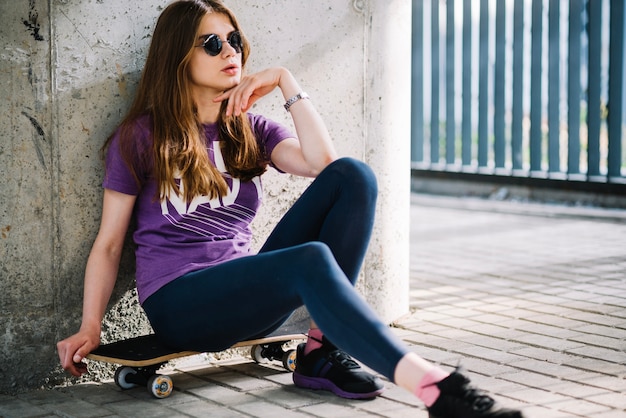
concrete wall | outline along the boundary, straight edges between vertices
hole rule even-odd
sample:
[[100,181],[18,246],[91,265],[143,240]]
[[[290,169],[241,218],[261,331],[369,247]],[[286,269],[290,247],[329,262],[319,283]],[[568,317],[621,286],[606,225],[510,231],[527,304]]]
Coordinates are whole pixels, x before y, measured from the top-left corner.
[[[80,323],[83,271],[88,252],[97,231],[101,207],[101,165],[98,148],[124,115],[137,83],[156,18],[168,1],[86,0],[25,0],[0,2],[0,179],[0,393],[65,382],[56,357],[55,341],[76,331]],[[403,0],[323,0],[314,2],[231,0],[227,3],[236,11],[253,47],[249,70],[284,64],[298,77],[327,122],[340,153],[366,160],[378,174],[381,193],[378,210],[378,221],[359,289],[388,322],[405,313],[408,308],[408,278],[410,2]],[[133,294],[133,255],[127,250],[104,329],[105,342],[150,330]],[[263,237],[308,181],[271,173],[265,182],[268,202],[254,223],[258,236]],[[253,110],[290,124],[278,94],[266,98]],[[100,376],[98,367],[88,379]]]

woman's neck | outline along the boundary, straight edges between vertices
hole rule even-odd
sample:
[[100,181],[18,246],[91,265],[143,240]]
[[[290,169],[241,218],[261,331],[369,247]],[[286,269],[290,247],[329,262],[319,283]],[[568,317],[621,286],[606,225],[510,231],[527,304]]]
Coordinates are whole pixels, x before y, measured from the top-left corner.
[[213,106],[209,108],[202,106],[198,106],[197,110],[197,114],[200,122],[204,124],[209,124],[216,123],[218,119],[220,109],[220,105],[218,103],[217,106]]
[[197,114],[200,122],[204,124],[209,124],[216,123],[218,119],[221,107],[221,103],[217,103],[212,100],[216,96],[215,94],[207,95],[200,95],[196,94],[194,98],[196,104],[197,110]]

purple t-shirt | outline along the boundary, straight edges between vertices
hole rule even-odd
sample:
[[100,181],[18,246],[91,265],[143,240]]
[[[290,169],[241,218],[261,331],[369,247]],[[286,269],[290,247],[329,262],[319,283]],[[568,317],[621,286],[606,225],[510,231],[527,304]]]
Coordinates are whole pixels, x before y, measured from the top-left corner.
[[[250,225],[262,200],[262,187],[260,177],[244,182],[224,174],[230,189],[227,195],[221,198],[210,199],[200,195],[188,203],[172,192],[168,200],[161,201],[155,199],[157,186],[152,170],[151,158],[140,157],[132,163],[141,184],[136,181],[120,154],[118,134],[116,134],[109,147],[106,159],[106,171],[103,187],[123,193],[137,196],[134,211],[136,229],[133,236],[136,246],[136,282],[140,304],[157,290],[174,279],[187,273],[250,254],[251,231]],[[284,139],[294,137],[288,129],[277,123],[258,115],[248,115],[261,150],[270,156],[275,146]],[[226,173],[218,139],[217,124],[205,125],[209,156],[220,172]],[[152,152],[152,128],[149,116],[136,121],[135,136],[135,149]]]

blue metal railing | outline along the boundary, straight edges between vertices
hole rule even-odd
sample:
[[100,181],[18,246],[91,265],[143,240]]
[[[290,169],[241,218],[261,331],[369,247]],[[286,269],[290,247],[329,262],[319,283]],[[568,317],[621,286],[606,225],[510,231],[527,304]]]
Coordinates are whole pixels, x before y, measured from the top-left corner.
[[595,183],[626,184],[626,165],[624,156],[625,66],[626,7],[623,0],[413,0],[412,167],[421,170]]

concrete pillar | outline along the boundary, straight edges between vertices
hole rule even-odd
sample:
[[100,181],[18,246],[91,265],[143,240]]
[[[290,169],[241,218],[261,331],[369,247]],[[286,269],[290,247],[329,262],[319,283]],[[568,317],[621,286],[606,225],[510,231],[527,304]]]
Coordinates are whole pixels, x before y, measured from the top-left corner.
[[[79,328],[84,264],[99,225],[102,169],[98,149],[126,112],[141,70],[156,18],[168,1],[31,0],[27,2],[0,2],[0,107],[0,223],[0,393],[57,383],[64,378],[56,357],[55,342]],[[251,71],[273,65],[284,65],[298,77],[324,117],[341,153],[363,159],[373,167],[379,179],[378,221],[358,288],[387,322],[408,311],[408,277],[410,2],[403,0],[380,1],[324,0],[314,2],[231,0],[227,3],[236,11],[248,37],[252,40]],[[127,250],[104,329],[105,341],[150,330],[133,294],[133,258]],[[268,201],[255,223],[257,244],[308,182],[271,173],[264,182]],[[289,124],[278,94],[266,98],[253,110]]]
[[405,0],[371,1],[353,1],[357,9],[361,4],[366,12],[366,34],[364,91],[366,95],[363,116],[366,128],[365,157],[379,175],[380,202],[377,225],[366,266],[367,277],[365,294],[381,315],[389,322],[408,312],[409,296],[409,239],[410,177],[410,165],[411,41],[411,2]]

